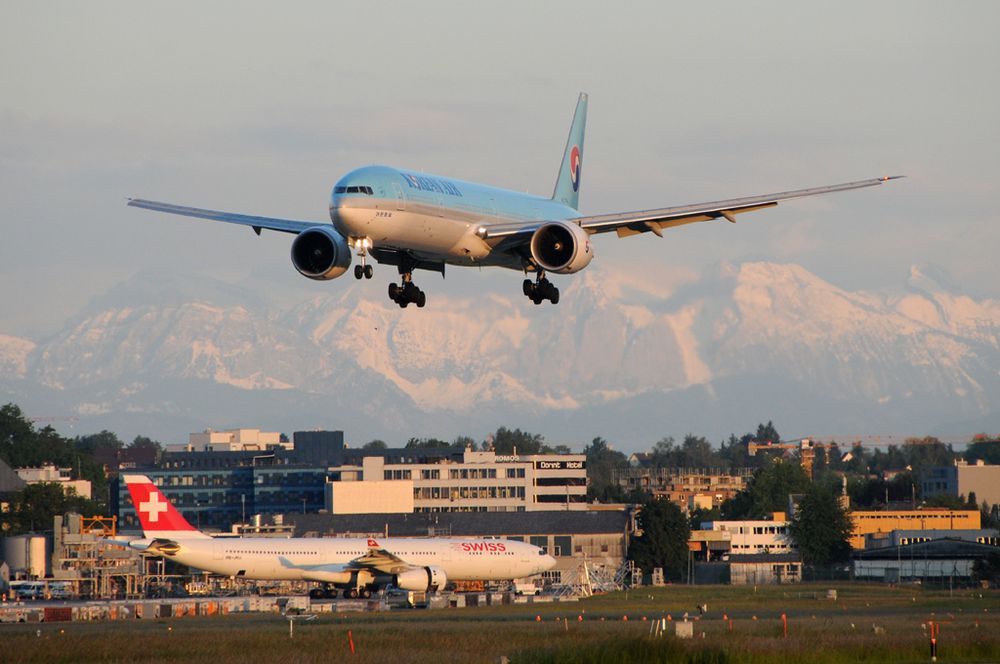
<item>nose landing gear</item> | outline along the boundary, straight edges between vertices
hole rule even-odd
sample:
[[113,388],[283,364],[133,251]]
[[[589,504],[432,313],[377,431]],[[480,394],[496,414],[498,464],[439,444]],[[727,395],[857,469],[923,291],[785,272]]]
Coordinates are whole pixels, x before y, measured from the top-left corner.
[[354,277],[359,280],[363,278],[370,279],[373,277],[373,269],[371,265],[367,263],[367,250],[371,245],[371,241],[367,238],[361,238],[353,241],[353,246],[357,249],[361,262],[360,264],[354,267]]
[[558,304],[560,295],[559,289],[546,279],[543,272],[539,272],[535,283],[529,279],[525,279],[523,283],[523,292],[534,304],[539,305],[542,301],[547,299],[553,304]]

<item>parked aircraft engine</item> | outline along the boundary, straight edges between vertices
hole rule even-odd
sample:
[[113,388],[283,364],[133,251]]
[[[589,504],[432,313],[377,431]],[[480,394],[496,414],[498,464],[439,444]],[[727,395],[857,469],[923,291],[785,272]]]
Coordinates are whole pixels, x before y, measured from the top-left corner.
[[531,254],[538,266],[547,271],[562,274],[569,274],[577,272],[587,266],[593,258],[589,234],[578,225],[566,222],[550,222],[541,226],[533,233],[530,244]]
[[346,272],[351,263],[352,255],[346,239],[331,227],[318,226],[304,231],[297,236],[291,245],[291,257],[294,266],[299,273],[308,278],[316,280],[330,280],[340,276]]
[[447,583],[447,577],[444,571],[438,567],[430,566],[406,571],[396,575],[395,586],[401,589],[416,591],[436,590],[444,588]]

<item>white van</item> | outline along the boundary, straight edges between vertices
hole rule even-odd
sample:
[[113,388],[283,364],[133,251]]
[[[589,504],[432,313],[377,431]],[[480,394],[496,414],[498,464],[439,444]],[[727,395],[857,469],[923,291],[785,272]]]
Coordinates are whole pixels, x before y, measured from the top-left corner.
[[10,584],[10,595],[12,599],[21,600],[28,600],[41,599],[44,595],[44,582],[32,581],[12,581]]

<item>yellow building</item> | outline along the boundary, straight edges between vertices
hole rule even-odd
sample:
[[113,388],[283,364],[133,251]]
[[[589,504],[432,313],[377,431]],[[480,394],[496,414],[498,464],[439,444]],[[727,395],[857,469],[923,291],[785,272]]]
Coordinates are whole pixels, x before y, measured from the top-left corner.
[[858,510],[849,512],[854,528],[850,542],[853,549],[863,549],[865,535],[876,533],[890,533],[896,530],[975,530],[981,528],[981,513],[977,510],[954,510],[943,508],[926,508],[915,510],[888,510],[880,511]]

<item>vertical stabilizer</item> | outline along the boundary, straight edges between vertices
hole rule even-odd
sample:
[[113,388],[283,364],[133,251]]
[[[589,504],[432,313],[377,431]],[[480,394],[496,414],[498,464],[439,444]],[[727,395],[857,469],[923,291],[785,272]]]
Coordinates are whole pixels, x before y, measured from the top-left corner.
[[581,93],[576,108],[560,168],[552,199],[570,206],[578,210],[579,191],[581,179],[588,97],[586,93]]
[[126,484],[145,536],[149,538],[170,538],[174,539],[185,538],[207,538],[208,536],[197,530],[183,517],[147,476],[125,474],[123,478]]

